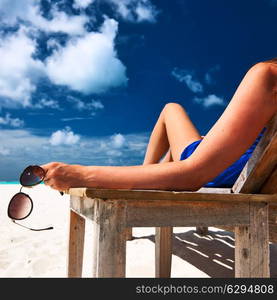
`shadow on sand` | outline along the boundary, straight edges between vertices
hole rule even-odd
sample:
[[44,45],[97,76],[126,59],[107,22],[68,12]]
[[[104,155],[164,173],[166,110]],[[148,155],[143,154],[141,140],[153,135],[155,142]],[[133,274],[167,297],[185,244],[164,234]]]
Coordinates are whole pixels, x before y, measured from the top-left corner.
[[[189,263],[213,278],[229,278],[234,277],[234,251],[235,245],[234,234],[231,232],[219,230],[209,230],[207,235],[198,235],[194,229],[183,233],[174,233],[173,236],[172,254],[175,255]],[[277,278],[277,244],[270,244],[270,277]],[[155,235],[149,235],[147,236],[136,237],[133,239],[139,239],[146,238],[155,243]]]

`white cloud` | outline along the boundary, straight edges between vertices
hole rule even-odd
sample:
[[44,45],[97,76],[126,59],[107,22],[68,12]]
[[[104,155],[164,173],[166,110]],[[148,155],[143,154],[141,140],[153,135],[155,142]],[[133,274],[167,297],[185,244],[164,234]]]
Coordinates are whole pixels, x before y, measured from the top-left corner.
[[[79,111],[84,111],[89,112],[91,116],[95,116],[97,111],[104,109],[104,106],[102,102],[97,100],[93,100],[93,99],[89,102],[87,102],[83,101],[78,98],[72,96],[68,96],[67,99],[69,102],[73,103],[73,107],[77,109]],[[89,119],[91,119],[89,117],[83,118],[85,117],[73,117],[71,118],[63,118],[62,121],[80,120]]]
[[49,141],[52,146],[67,145],[73,145],[79,142],[80,138],[80,136],[73,133],[75,132],[71,131],[70,127],[66,127],[65,129],[59,130],[53,133],[52,134],[49,140]]
[[[98,32],[86,32],[85,24],[95,16],[86,16],[84,10],[78,15],[70,15],[64,11],[58,10],[60,6],[48,0],[51,7],[47,19],[43,14],[39,1],[33,0],[0,0],[0,22],[20,29],[16,32],[0,33],[0,55],[1,59],[0,78],[0,107],[16,108],[21,107],[47,108],[60,109],[56,101],[43,99],[36,103],[32,103],[32,94],[36,92],[38,81],[46,75],[52,83],[64,86],[87,95],[103,93],[110,89],[127,85],[126,66],[119,60],[115,47],[115,40],[118,30],[118,23],[112,19],[106,18]],[[105,0],[110,2],[122,18],[134,22],[155,22],[158,11],[150,0]],[[39,30],[46,32],[63,32],[69,35],[67,44],[62,46],[56,38],[49,38],[46,45],[48,50],[52,50],[52,54],[44,62],[36,58],[38,47],[36,40],[39,36]],[[74,7],[85,8],[96,0],[74,0]],[[91,111],[103,108],[103,103],[94,101],[85,104]]]
[[117,148],[122,148],[124,145],[126,140],[124,136],[122,134],[118,133],[119,134],[114,134],[111,138],[111,143],[112,147]]
[[24,121],[18,118],[11,118],[11,115],[8,113],[6,113],[5,117],[0,117],[0,125],[3,125],[12,127],[16,128],[23,127],[24,125]]
[[112,3],[116,10],[116,13],[123,19],[130,22],[156,22],[156,19],[158,12],[154,5],[152,4],[150,0],[105,0]]
[[74,0],[73,6],[76,8],[80,8],[83,9],[87,7],[95,1],[93,0]]
[[126,2],[121,1],[109,0],[111,2],[115,5],[117,13],[124,19],[126,20],[133,21],[133,17],[131,11],[127,6],[128,5],[124,3]]
[[52,9],[52,16],[53,16],[51,20],[46,19],[40,15],[38,8],[32,8],[31,13],[29,17],[29,21],[31,21],[37,28],[46,32],[61,32],[66,33],[72,35],[81,35],[86,32],[84,26],[89,21],[88,17],[83,15],[75,16],[68,16],[65,12],[59,11]]
[[[68,86],[71,89],[79,91],[85,94],[104,92],[111,88],[127,84],[126,68],[118,58],[115,50],[114,39],[117,33],[117,22],[111,19],[106,19],[99,32],[92,32],[78,38],[72,38],[65,47],[58,46],[57,43],[50,42],[49,46],[56,47],[52,56],[48,57],[46,63],[34,58],[37,46],[36,41],[30,37],[29,30],[25,27],[21,26],[17,32],[0,37],[0,55],[1,59],[0,78],[0,96],[1,100],[0,107],[10,107],[15,108],[21,106],[25,107],[32,106],[31,97],[36,90],[37,83],[40,78],[48,75],[50,80],[55,84]],[[54,102],[49,102],[43,101],[37,104],[37,108],[47,107],[58,108]],[[99,103],[93,102],[89,105],[95,109],[100,109]]]
[[58,102],[54,100],[50,99],[48,100],[43,98],[41,99],[37,102],[37,103],[32,106],[35,108],[40,109],[47,108],[56,109],[60,110],[61,109]]
[[93,117],[69,117],[67,118],[63,118],[60,120],[66,122],[71,121],[75,121],[86,120],[93,119]]
[[180,82],[185,83],[188,88],[193,92],[195,93],[199,93],[203,92],[203,85],[198,81],[194,79],[191,73],[185,70],[174,68],[174,69],[171,74]]
[[3,98],[0,106],[13,107],[17,107],[18,105],[29,106],[31,105],[31,95],[36,89],[35,81],[43,74],[44,68],[42,62],[33,58],[33,56],[36,50],[36,42],[29,38],[26,28],[21,27],[17,33],[0,38],[0,55],[1,59],[0,78],[0,97]]
[[127,84],[126,68],[118,58],[114,46],[114,39],[117,33],[118,23],[112,19],[106,19],[103,24],[99,32],[94,32],[88,33],[82,37],[70,40],[65,47],[59,48],[52,56],[47,59],[46,66],[47,73],[51,81],[58,85],[63,85],[67,86],[71,89],[87,94],[96,93],[101,93],[106,91],[111,88]]
[[32,25],[34,29],[38,29],[42,30],[46,32],[63,32],[69,34],[84,34],[85,32],[84,26],[88,21],[88,17],[84,15],[69,16],[65,12],[59,11],[54,6],[51,10],[52,19],[47,19],[42,16],[39,6],[38,1],[34,0],[0,0],[0,14],[2,22],[12,26],[17,25],[20,20],[26,21]]
[[95,100],[91,100],[90,104],[89,102],[89,107],[90,107],[96,110],[103,109],[104,109],[104,106],[101,101]]
[[146,5],[142,2],[139,2],[137,6],[135,10],[135,11],[137,15],[137,21],[140,22],[148,21],[151,22],[155,22],[156,20],[156,12],[152,6],[150,4]]
[[196,103],[201,104],[205,107],[208,108],[212,106],[218,105],[220,106],[224,106],[225,104],[225,100],[213,94],[211,94],[206,97],[202,98],[195,97],[194,100]]
[[82,111],[86,108],[86,103],[78,98],[72,96],[68,96],[67,98],[69,102],[73,103],[74,106],[77,110]]
[[92,100],[89,102],[85,102],[81,100],[78,98],[72,96],[68,96],[67,98],[69,102],[73,103],[74,106],[77,110],[82,111],[86,110],[89,111],[93,111],[97,110],[104,109],[104,106],[101,101],[96,100]]

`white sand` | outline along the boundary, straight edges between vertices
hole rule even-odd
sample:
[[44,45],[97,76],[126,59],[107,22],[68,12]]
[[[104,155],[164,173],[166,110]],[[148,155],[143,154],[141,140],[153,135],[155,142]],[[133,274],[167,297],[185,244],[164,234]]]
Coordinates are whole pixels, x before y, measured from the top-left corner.
[[[67,251],[69,220],[69,195],[60,196],[58,192],[42,185],[37,186],[31,189],[24,188],[23,192],[27,193],[32,197],[34,204],[33,213],[25,220],[20,223],[35,228],[54,226],[54,230],[34,232],[13,224],[7,215],[7,207],[12,196],[21,189],[19,185],[0,185],[0,199],[1,203],[0,216],[0,278],[7,277],[67,277]],[[208,236],[203,237],[196,235],[194,227],[186,228],[174,228],[174,235],[172,265],[172,277],[234,277],[234,243],[233,234],[211,227]],[[154,277],[154,255],[155,251],[154,236],[154,228],[133,228],[134,239],[127,242],[127,256],[126,277]],[[86,233],[84,258],[83,277],[91,277],[91,272],[92,234],[92,222],[86,222]],[[271,277],[277,277],[276,271],[277,261],[277,244],[270,245],[271,255]]]

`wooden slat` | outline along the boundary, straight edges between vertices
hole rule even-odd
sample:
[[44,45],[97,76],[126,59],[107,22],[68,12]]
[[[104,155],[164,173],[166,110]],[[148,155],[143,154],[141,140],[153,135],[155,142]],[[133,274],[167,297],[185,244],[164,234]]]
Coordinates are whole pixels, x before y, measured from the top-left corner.
[[[273,243],[277,243],[277,212],[275,208],[275,206],[273,210],[269,204],[269,217],[268,215],[269,223],[269,241]],[[224,226],[216,226],[220,229],[225,230],[231,232],[235,232],[235,228],[234,226],[226,225]]]
[[155,238],[155,277],[158,278],[170,278],[171,272],[172,250],[172,241],[173,227],[156,227]]
[[271,174],[265,182],[261,188],[260,192],[266,194],[273,194],[277,193],[277,167],[275,167],[275,168]]
[[71,210],[70,211],[70,226],[69,237],[68,256],[67,261],[68,277],[82,277],[83,256],[84,246],[85,223],[85,219],[83,217]]
[[141,200],[139,201],[127,201],[126,218],[126,225],[136,227],[157,227],[170,226],[175,227],[198,226],[233,225],[240,225],[249,224],[249,203],[229,202],[201,202],[197,201],[184,203],[179,201],[161,201]]
[[[270,242],[277,243],[277,207],[273,205],[269,205],[269,238]],[[275,168],[275,169],[264,184],[261,189],[261,193],[265,193],[272,194],[277,193],[277,168]]]
[[[92,241],[93,245],[92,252],[92,277],[98,277],[99,271],[98,272],[99,262],[99,246],[100,230],[99,221],[97,221],[97,218],[99,214],[99,201],[98,201],[94,199],[92,215],[94,215],[91,217],[93,225],[93,232]],[[81,199],[83,198],[78,198]]]
[[96,272],[97,277],[101,277],[105,278],[110,277],[125,277],[126,253],[126,236],[125,232],[126,226],[125,221],[126,209],[123,201],[111,201],[109,202],[101,200],[97,200],[97,202],[94,219],[96,223],[97,229],[96,229],[98,245],[97,246],[97,257],[96,261],[97,263]]
[[196,229],[196,233],[200,235],[207,235],[208,233],[208,227],[202,226],[197,226]]
[[264,203],[250,203],[250,226],[235,227],[235,277],[247,277],[264,278],[270,276],[269,271],[269,258],[268,223],[268,205]]
[[270,276],[269,271],[269,246],[268,223],[268,204],[262,203],[256,204],[258,203],[250,203],[250,239],[252,243],[250,250],[251,259],[252,261],[250,267],[250,271],[251,277],[256,277],[265,278]]
[[80,196],[72,196],[71,194],[70,199],[70,205],[71,209],[78,213],[83,215],[92,220],[94,219],[94,209],[95,199],[90,198],[83,196],[85,195],[78,197]]
[[250,271],[250,234],[249,230],[250,230],[249,226],[236,226],[235,229],[235,277],[238,278],[247,278],[251,276]]
[[224,194],[228,194],[232,193],[232,189],[230,188],[209,188],[204,187],[200,188],[197,192],[196,190],[196,193],[209,193],[216,194],[214,193]]
[[[101,199],[105,200],[110,199],[118,199],[130,201],[142,201],[146,199],[154,201],[203,201],[205,202],[210,201],[227,202],[231,201],[242,202],[246,202],[250,201],[259,202],[263,201],[273,203],[277,203],[277,195],[257,194],[236,194],[230,193],[226,194],[218,193],[211,193],[179,192],[173,191],[151,190],[129,190],[103,189],[81,188],[76,189],[70,189],[70,195],[81,194],[83,195],[84,199]],[[85,204],[88,209],[93,205],[93,201],[92,203]],[[84,208],[73,208],[76,210],[84,210]],[[88,202],[92,200],[87,200],[84,202]],[[73,201],[75,198],[72,196]]]
[[133,239],[132,228],[133,227],[127,227],[125,231],[126,239],[126,241],[129,241]]
[[232,189],[234,193],[255,193],[259,192],[260,188],[271,173],[275,167],[277,162],[277,114],[272,119],[267,126],[267,129],[248,162],[247,163],[234,185]]
[[[82,197],[86,197],[87,195],[87,190],[91,190],[93,194],[96,189],[95,189],[93,188],[82,187],[78,188],[72,188],[65,191],[63,192],[72,196]],[[194,193],[214,193],[227,194],[232,193],[232,192],[231,188],[209,188],[203,187]],[[106,189],[97,189],[99,191],[104,191],[108,189]],[[128,190],[117,189],[117,191],[126,191]],[[154,191],[158,191],[156,190],[151,190]],[[135,190],[133,191],[137,191],[139,190]],[[134,190],[129,190],[132,191]],[[141,190],[144,191],[146,190]]]
[[277,224],[275,223],[273,223],[273,224],[269,222],[269,241],[273,243],[277,243]]

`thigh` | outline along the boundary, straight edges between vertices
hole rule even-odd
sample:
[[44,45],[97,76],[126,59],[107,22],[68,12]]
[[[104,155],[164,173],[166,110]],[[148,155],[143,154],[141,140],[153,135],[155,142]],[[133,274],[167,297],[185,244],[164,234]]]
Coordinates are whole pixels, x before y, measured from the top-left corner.
[[169,141],[170,149],[171,154],[174,161],[180,161],[180,156],[185,147],[194,141],[201,139],[200,134],[190,119],[188,115],[182,106],[176,103],[170,103],[165,106],[163,113],[164,113],[164,120],[166,128],[168,140]]

